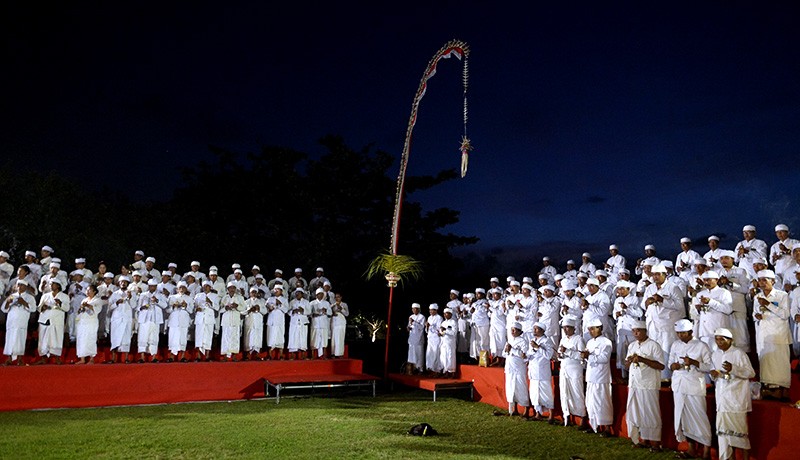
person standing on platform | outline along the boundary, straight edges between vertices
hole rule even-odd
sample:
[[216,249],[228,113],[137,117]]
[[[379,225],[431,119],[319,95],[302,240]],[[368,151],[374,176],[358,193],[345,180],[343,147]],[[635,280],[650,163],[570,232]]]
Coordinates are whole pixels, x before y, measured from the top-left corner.
[[544,410],[548,411],[548,422],[555,425],[554,414],[554,397],[552,385],[552,360],[554,356],[554,344],[545,334],[546,324],[537,321],[533,326],[533,335],[529,343],[529,347],[527,351],[530,405],[534,410],[533,419],[538,420],[544,420]]
[[750,336],[748,328],[747,300],[747,296],[750,283],[747,273],[744,269],[734,266],[734,261],[736,256],[735,252],[726,250],[721,252],[720,259],[720,263],[722,267],[718,284],[722,288],[730,291],[732,302],[732,312],[729,318],[730,328],[736,338],[734,345],[748,353],[750,349]]
[[658,343],[648,337],[646,324],[642,321],[638,321],[632,325],[635,341],[629,345],[625,362],[629,372],[629,384],[626,414],[626,420],[628,427],[628,434],[635,447],[641,447],[645,448],[649,445],[651,451],[656,452],[661,451],[661,434],[662,424],[661,413],[659,404],[660,372],[665,366],[663,362],[664,354]]
[[[138,329],[137,341],[139,357],[138,362],[141,363],[145,362],[145,358],[152,362],[158,362],[158,352],[159,334],[161,326],[164,322],[164,311],[168,306],[167,297],[157,290],[158,285],[151,280],[148,284],[148,291],[139,297],[137,303],[138,317],[137,315]],[[119,351],[123,352],[125,343],[130,344],[130,334],[125,342],[124,335],[120,340]],[[112,348],[114,343],[113,322],[113,315],[112,318]],[[118,327],[121,331],[125,331],[120,324]],[[110,307],[113,302],[109,302]]]
[[632,325],[643,318],[644,312],[640,306],[640,301],[633,291],[637,284],[624,280],[620,280],[617,284],[617,295],[614,302],[613,315],[616,321],[616,354],[617,358],[616,363],[617,368],[620,369],[623,380],[628,380],[628,369],[625,367],[624,358],[627,354],[628,345],[636,340],[632,331]]
[[625,268],[626,260],[623,256],[619,254],[619,250],[617,244],[611,244],[609,247],[610,256],[607,260],[604,265],[605,270],[609,275],[610,279],[618,279],[620,271]]
[[194,337],[196,352],[195,361],[208,361],[212,346],[217,313],[219,309],[219,297],[216,293],[212,292],[213,284],[209,279],[202,282],[202,291],[195,295],[194,299],[195,311],[195,332]]
[[693,264],[695,260],[701,257],[697,252],[692,249],[692,240],[687,237],[680,238],[680,246],[682,251],[676,258],[674,267],[677,274],[682,276],[684,273],[689,272],[693,269]]
[[[542,296],[542,300],[538,302],[538,307],[536,313],[535,321],[544,323],[547,327],[545,334],[548,335],[554,344],[558,343],[560,338],[559,336],[558,325],[560,320],[561,306],[561,301],[555,294],[555,287],[551,285],[546,285],[538,290]],[[577,327],[577,323],[573,326]]]
[[783,291],[774,288],[775,276],[773,270],[762,270],[757,273],[759,289],[754,299],[753,312],[756,328],[756,349],[759,360],[759,375],[762,385],[762,396],[780,399],[787,397],[791,379],[790,345],[791,339],[789,324],[790,309],[788,299],[788,294]]
[[705,288],[697,292],[692,301],[691,308],[695,310],[698,320],[697,331],[698,339],[703,342],[711,349],[714,343],[714,331],[721,327],[730,328],[730,316],[732,313],[732,296],[730,292],[718,286],[719,276],[717,272],[712,269],[703,273],[702,278]]
[[[249,296],[245,301],[245,310],[243,326],[243,360],[260,360],[259,355],[264,339],[264,315],[268,313],[265,299],[259,298],[259,290],[256,286],[249,289]],[[283,313],[279,311],[276,315],[280,316],[281,329],[283,326]],[[273,310],[275,310],[273,301]]]
[[15,282],[16,292],[12,293],[3,303],[1,309],[3,313],[6,313],[6,330],[4,350],[4,355],[8,356],[5,365],[9,365],[16,361],[18,365],[23,365],[23,358],[25,353],[28,323],[30,318],[30,314],[36,311],[36,302],[34,297],[28,293],[28,282],[24,280],[19,280]]
[[116,363],[118,352],[123,354],[122,360],[127,362],[130,349],[132,336],[134,316],[134,312],[138,304],[138,297],[134,291],[128,289],[128,277],[121,277],[119,281],[119,289],[111,291],[111,287],[106,289],[108,296],[107,303],[107,316],[110,323],[110,338],[111,358],[107,363]]
[[326,352],[330,338],[330,318],[332,313],[329,302],[325,298],[326,293],[323,287],[319,287],[315,291],[316,298],[310,302],[312,320],[311,345],[315,358],[322,359],[328,358]]
[[756,239],[756,227],[751,225],[747,225],[743,227],[743,236],[744,240],[740,241],[734,249],[735,255],[738,260],[738,267],[746,271],[750,278],[755,278],[756,274],[753,268],[753,262],[757,259],[762,258],[766,259],[768,254],[769,248],[764,240]]
[[269,359],[283,359],[283,350],[285,346],[285,329],[286,315],[290,308],[288,299],[283,295],[283,285],[276,283],[273,289],[273,296],[269,297],[266,302],[267,318],[267,345],[269,348]]
[[427,343],[425,358],[426,371],[431,374],[440,374],[442,371],[442,366],[440,358],[440,353],[441,339],[439,335],[440,328],[443,321],[442,316],[438,314],[438,304],[434,303],[429,305],[429,316],[426,321]]
[[408,346],[407,363],[413,367],[412,373],[421,373],[424,369],[424,359],[425,353],[424,349],[425,345],[424,341],[426,322],[425,318],[420,312],[422,306],[418,303],[412,303],[412,313],[409,317],[409,320],[406,328],[409,333],[408,342]]
[[604,437],[611,437],[611,427],[613,423],[613,414],[610,359],[614,344],[603,333],[604,322],[598,318],[592,318],[587,325],[591,339],[586,343],[586,348],[581,353],[581,357],[586,363],[586,406],[590,427],[585,427],[582,431],[593,431]]
[[98,314],[102,307],[102,301],[98,295],[98,291],[95,285],[89,285],[86,289],[87,296],[83,298],[77,311],[77,315],[75,320],[76,336],[76,354],[79,359],[75,364],[86,364],[88,359],[88,364],[93,364],[97,351],[98,329],[99,327]]
[[711,429],[706,408],[706,377],[712,367],[710,349],[705,343],[693,338],[693,323],[685,318],[676,322],[675,330],[679,339],[672,344],[669,361],[673,376],[671,386],[673,392],[674,406],[674,423],[676,439],[680,442],[687,442],[689,446],[687,452],[678,454],[680,458],[696,458],[698,448],[702,450],[702,459],[709,459],[712,439]]
[[677,320],[685,318],[686,310],[683,298],[677,285],[666,281],[667,270],[660,264],[653,267],[651,271],[654,282],[645,289],[643,297],[644,299],[646,323],[648,328],[647,335],[657,342],[663,354],[660,360],[662,372],[661,377],[663,382],[668,382],[671,377],[671,372],[663,364],[668,358],[669,349],[677,337],[674,331],[674,326]]
[[511,416],[516,415],[520,415],[517,409],[517,404],[523,408],[523,414],[527,413],[527,408],[531,405],[529,397],[529,392],[527,382],[527,356],[526,352],[529,346],[522,337],[522,326],[519,322],[515,322],[512,326],[511,332],[512,338],[504,347],[505,366],[504,366],[506,399],[508,403],[508,414]]
[[188,334],[192,319],[191,315],[194,311],[194,303],[186,282],[182,281],[178,283],[178,293],[169,297],[168,302],[169,317],[168,326],[169,330],[168,335],[168,346],[171,355],[166,362],[172,362],[176,360],[183,362],[188,362],[185,353],[187,348]]
[[309,321],[308,316],[311,314],[309,301],[304,298],[305,292],[303,288],[299,287],[294,290],[295,298],[289,304],[290,311],[288,342],[288,347],[289,359],[300,359],[300,353],[306,354],[308,347],[308,327]]
[[489,301],[490,319],[490,352],[492,356],[492,360],[490,365],[495,366],[502,364],[506,342],[508,339],[508,334],[506,320],[506,306],[505,302],[502,298],[502,290],[499,288],[494,288],[489,290],[491,297]]
[[61,364],[61,356],[63,349],[65,321],[65,316],[70,307],[69,297],[63,291],[62,281],[54,277],[50,284],[50,292],[43,294],[39,302],[38,309],[40,313],[38,321],[39,325],[38,335],[39,339],[38,350],[40,357],[38,364],[44,364],[52,356],[56,356],[56,364]]
[[347,326],[347,318],[349,315],[349,306],[343,302],[341,293],[336,293],[334,297],[334,302],[331,307],[332,311],[331,328],[331,353],[334,358],[340,358],[344,357],[345,351],[345,338]]
[[730,330],[722,328],[714,332],[717,348],[712,355],[712,369],[710,374],[715,383],[716,421],[716,432],[719,444],[719,460],[735,459],[735,450],[741,450],[743,459],[748,459],[750,447],[747,413],[752,411],[752,405],[749,379],[756,375],[749,359],[743,351],[733,346],[733,335]]
[[581,335],[576,333],[576,319],[568,315],[561,320],[563,332],[559,344],[557,356],[561,363],[559,378],[560,398],[563,415],[564,427],[576,423],[570,420],[570,416],[581,417],[581,426],[587,426],[588,422],[585,401],[584,378],[584,370],[581,352],[586,348]]
[[440,354],[439,358],[441,365],[444,378],[455,378],[456,372],[456,346],[457,324],[453,317],[453,311],[449,308],[444,308],[444,319],[441,324],[439,329],[440,343]]
[[240,350],[241,330],[242,316],[246,313],[245,299],[237,291],[237,285],[234,281],[227,283],[227,292],[220,301],[221,309],[221,336],[220,361],[239,360],[232,355],[238,354]]
[[795,245],[800,244],[800,241],[789,237],[789,228],[784,224],[780,224],[775,227],[775,231],[778,241],[771,246],[770,251],[770,257],[769,262],[774,266],[774,273],[778,274],[777,278],[777,286],[783,287],[783,281],[780,276],[793,261],[791,254],[792,249]]
[[489,350],[490,342],[490,328],[491,324],[490,311],[490,306],[485,296],[487,291],[483,288],[477,288],[475,291],[475,300],[471,303],[472,325],[472,333],[474,337],[475,356],[476,360],[480,358],[480,353]]

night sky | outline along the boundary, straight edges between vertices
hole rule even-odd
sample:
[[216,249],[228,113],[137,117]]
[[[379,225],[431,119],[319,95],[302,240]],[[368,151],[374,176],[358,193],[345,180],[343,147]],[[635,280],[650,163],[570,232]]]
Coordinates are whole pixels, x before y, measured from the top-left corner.
[[[381,2],[298,2],[278,6],[262,2],[61,2],[57,4],[6,1],[2,6],[3,86],[0,145],[3,164],[27,170],[58,171],[97,190],[108,186],[142,200],[166,200],[180,183],[179,168],[210,159],[209,144],[247,153],[268,145],[292,147],[314,155],[323,152],[315,141],[326,134],[341,134],[354,149],[369,145],[400,156],[411,102],[428,60],[448,39],[463,39],[471,45],[468,132],[475,146],[468,176],[411,196],[427,209],[444,206],[461,210],[461,222],[445,230],[481,238],[478,248],[521,246],[538,255],[547,252],[578,258],[585,249],[602,256],[609,243],[617,243],[630,260],[640,256],[644,243],[654,243],[667,256],[679,251],[678,239],[684,235],[702,241],[712,232],[722,236],[722,247],[733,248],[745,224],[754,224],[769,245],[776,240],[771,228],[781,222],[800,232],[798,173],[800,169],[800,15],[794,6],[766,6],[759,2],[579,2],[511,7],[500,3],[444,1],[385,5]],[[422,102],[409,161],[409,174],[430,174],[460,165],[459,142],[462,135],[460,61],[442,60]]]

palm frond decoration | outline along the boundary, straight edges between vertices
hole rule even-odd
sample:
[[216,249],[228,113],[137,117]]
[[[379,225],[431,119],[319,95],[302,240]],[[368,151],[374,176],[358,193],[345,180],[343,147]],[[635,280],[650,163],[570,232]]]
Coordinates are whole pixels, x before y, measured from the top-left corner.
[[389,287],[395,287],[407,278],[418,279],[421,277],[423,271],[421,262],[409,256],[385,253],[379,255],[371,261],[364,275],[366,279],[372,279],[378,276],[383,276],[387,281]]

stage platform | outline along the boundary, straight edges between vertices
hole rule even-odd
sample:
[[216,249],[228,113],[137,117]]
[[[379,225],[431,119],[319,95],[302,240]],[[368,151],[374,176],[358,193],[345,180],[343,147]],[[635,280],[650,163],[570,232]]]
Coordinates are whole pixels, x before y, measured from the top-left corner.
[[444,391],[469,391],[470,401],[474,401],[474,390],[473,381],[468,379],[454,379],[436,378],[419,375],[395,374],[389,374],[389,379],[393,384],[397,383],[405,386],[427,390],[433,392],[433,401],[437,401],[437,394]]
[[[755,400],[749,418],[750,439],[752,448],[751,459],[797,459],[800,451],[800,410],[782,402]],[[483,402],[507,410],[504,385],[504,371],[502,367],[485,368],[474,365],[459,365],[459,379],[473,381],[476,401]],[[666,448],[675,449],[680,447],[674,435],[673,399],[670,388],[662,388],[660,395],[660,404],[663,422],[662,441]],[[613,384],[612,390],[614,413],[614,432],[627,438],[627,427],[624,416],[627,398],[627,386],[623,384]],[[713,393],[707,397],[707,407],[713,430],[716,413]],[[794,402],[797,398],[796,393],[800,384],[800,376],[793,374],[792,391]],[[556,415],[561,414],[558,396],[558,380],[556,376],[553,383],[556,394]]]
[[0,368],[0,411],[58,408],[68,408],[154,404],[201,401],[239,400],[265,397],[265,380],[272,376],[286,379],[319,376],[362,375],[362,361],[350,359],[328,359],[324,360],[300,360],[225,362],[118,364],[10,366]]

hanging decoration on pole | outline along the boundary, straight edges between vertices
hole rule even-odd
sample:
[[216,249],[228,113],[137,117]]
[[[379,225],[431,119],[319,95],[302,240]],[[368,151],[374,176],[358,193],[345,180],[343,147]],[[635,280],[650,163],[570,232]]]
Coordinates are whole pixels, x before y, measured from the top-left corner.
[[468,69],[467,61],[469,53],[469,48],[465,42],[457,40],[451,40],[442,47],[428,63],[413,101],[403,149],[401,157],[396,189],[395,206],[392,224],[391,241],[389,251],[376,257],[369,266],[365,274],[368,280],[382,273],[388,283],[389,289],[384,366],[384,378],[388,378],[392,309],[394,288],[406,277],[418,278],[422,271],[420,263],[416,260],[408,256],[398,255],[399,224],[403,199],[405,178],[409,155],[413,129],[416,123],[420,101],[425,94],[428,80],[435,75],[437,66],[440,60],[454,56],[463,62],[462,80],[464,97],[463,104],[463,118],[464,130],[460,146],[461,158],[461,175],[463,179],[467,171],[469,153],[472,149],[467,133],[467,103]]

